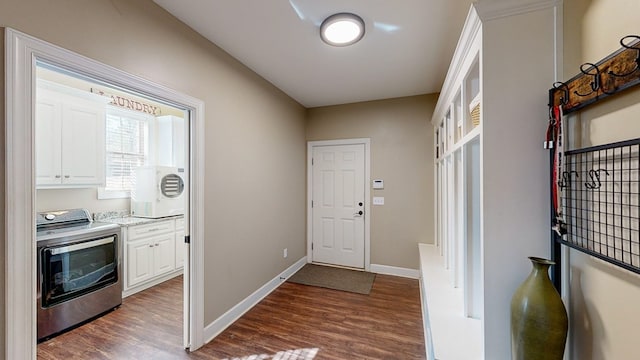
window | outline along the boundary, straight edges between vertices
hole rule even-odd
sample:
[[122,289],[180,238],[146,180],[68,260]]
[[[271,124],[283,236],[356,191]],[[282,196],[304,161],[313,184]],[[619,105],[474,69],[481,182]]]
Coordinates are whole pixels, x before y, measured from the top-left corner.
[[105,187],[101,193],[100,198],[127,197],[135,182],[135,169],[148,163],[149,135],[149,126],[153,117],[145,114],[113,108],[107,110],[106,123],[106,176]]

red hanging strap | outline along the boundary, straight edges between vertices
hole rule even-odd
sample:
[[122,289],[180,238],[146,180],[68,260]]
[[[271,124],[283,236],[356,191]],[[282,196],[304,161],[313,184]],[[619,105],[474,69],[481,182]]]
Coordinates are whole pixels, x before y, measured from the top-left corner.
[[561,178],[564,172],[564,151],[563,116],[561,107],[557,105],[552,108],[552,118],[553,128],[552,132],[554,157],[553,161],[552,184],[553,207],[555,214],[555,223],[554,228],[559,235],[566,233],[564,217],[562,211],[562,200],[563,184],[561,184]]

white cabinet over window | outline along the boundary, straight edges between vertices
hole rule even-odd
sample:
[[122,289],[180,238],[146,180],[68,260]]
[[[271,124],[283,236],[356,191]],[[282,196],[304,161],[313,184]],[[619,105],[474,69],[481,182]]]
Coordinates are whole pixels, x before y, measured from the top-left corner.
[[102,184],[104,180],[104,150],[105,142],[104,138],[105,110],[109,98],[39,79],[37,87],[35,117],[36,159],[36,183],[38,187],[82,187]]

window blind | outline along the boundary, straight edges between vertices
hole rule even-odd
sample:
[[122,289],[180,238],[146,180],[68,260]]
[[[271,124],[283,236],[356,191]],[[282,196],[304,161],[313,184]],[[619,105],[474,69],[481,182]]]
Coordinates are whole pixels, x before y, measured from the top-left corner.
[[135,183],[135,169],[140,166],[144,165],[147,155],[147,135],[148,123],[146,119],[112,113],[108,113],[106,117],[106,179],[105,190],[110,191],[130,191]]

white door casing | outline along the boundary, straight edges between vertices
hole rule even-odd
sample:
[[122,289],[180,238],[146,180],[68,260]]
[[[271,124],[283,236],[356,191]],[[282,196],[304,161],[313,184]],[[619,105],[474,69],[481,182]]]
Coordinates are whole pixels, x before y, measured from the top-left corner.
[[370,270],[369,237],[369,139],[351,139],[347,140],[321,141],[308,142],[308,195],[309,199],[308,218],[308,262],[321,263]]
[[190,141],[188,158],[191,175],[189,179],[189,210],[185,215],[186,233],[190,235],[189,255],[185,260],[190,268],[185,270],[185,314],[185,346],[193,350],[203,345],[204,319],[204,146],[204,105],[202,101],[103,64],[9,28],[5,28],[5,152],[5,252],[3,261],[5,265],[5,297],[3,305],[6,316],[4,333],[5,339],[5,351],[0,358],[15,359],[36,359],[36,277],[35,256],[36,252],[35,235],[35,194],[34,127],[36,60],[40,60],[141,93],[188,110],[189,116],[189,127],[186,135]]

